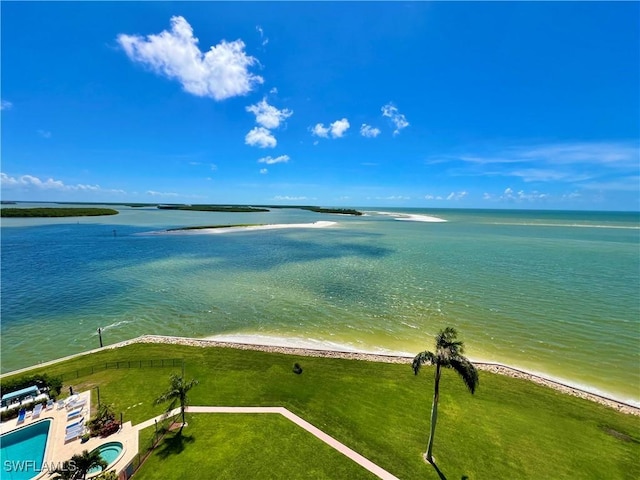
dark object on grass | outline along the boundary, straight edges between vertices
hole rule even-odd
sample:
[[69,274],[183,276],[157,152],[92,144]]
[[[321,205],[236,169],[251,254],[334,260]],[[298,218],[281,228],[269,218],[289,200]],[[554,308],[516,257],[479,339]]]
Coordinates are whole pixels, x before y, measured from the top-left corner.
[[301,366],[297,363],[295,363],[293,368],[293,372],[296,374],[301,374],[303,370]]

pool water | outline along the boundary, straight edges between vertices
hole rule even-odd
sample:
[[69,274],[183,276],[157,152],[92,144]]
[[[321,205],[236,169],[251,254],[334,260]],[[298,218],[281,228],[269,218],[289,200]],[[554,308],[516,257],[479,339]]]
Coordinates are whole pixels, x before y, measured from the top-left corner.
[[[118,459],[121,454],[123,450],[123,444],[119,442],[110,442],[100,446],[96,449],[100,454],[101,457],[107,462],[108,468]],[[102,468],[98,467],[94,467],[93,469],[89,470],[88,474],[91,475],[102,471]]]
[[39,475],[42,469],[49,431],[52,421],[49,419],[45,419],[5,434],[0,437],[0,459],[2,467],[0,471],[0,477],[4,480],[27,480]]

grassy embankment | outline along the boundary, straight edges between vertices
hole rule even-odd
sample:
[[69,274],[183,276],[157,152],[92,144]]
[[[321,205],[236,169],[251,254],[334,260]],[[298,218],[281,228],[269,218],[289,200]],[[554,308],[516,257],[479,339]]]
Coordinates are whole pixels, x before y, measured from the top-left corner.
[[4,208],[0,209],[0,217],[7,217],[33,218],[38,217],[68,217],[91,216],[115,215],[119,213],[117,210],[102,208],[69,208],[47,207],[41,208]]
[[[51,375],[73,372],[77,369],[114,360],[186,359],[186,377],[201,381],[190,393],[192,405],[255,406],[284,406],[400,478],[405,479],[439,478],[437,472],[421,459],[427,444],[433,380],[429,367],[422,375],[414,376],[409,365],[387,364],[341,359],[325,359],[229,349],[150,344],[139,344],[78,358],[42,369]],[[443,475],[450,479],[525,478],[640,479],[640,417],[621,414],[609,408],[518,379],[481,372],[479,390],[471,396],[454,373],[445,370],[441,385],[440,410],[433,454]],[[259,478],[371,478],[369,473],[322,445],[317,439],[270,415],[225,415],[191,414],[181,440],[170,432],[140,470],[137,479],[180,478],[193,468],[212,478],[246,478],[252,472],[261,472]],[[124,412],[124,419],[137,423],[162,413],[163,406],[153,406],[153,400],[167,388],[169,373],[180,368],[135,368],[103,371],[72,380],[75,391],[100,386],[101,401],[114,404],[116,412]],[[141,444],[150,442],[154,427],[141,432]],[[305,369],[300,376],[291,372],[295,361]]]

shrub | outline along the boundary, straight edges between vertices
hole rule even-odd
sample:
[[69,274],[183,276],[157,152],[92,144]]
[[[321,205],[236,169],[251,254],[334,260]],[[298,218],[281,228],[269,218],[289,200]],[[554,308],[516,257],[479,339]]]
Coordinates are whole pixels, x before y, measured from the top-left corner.
[[114,433],[115,433],[119,430],[120,426],[119,422],[114,421],[110,421],[104,425],[100,431],[100,436],[104,438]]
[[48,389],[49,395],[50,397],[55,399],[60,393],[63,383],[61,377],[52,377],[46,374],[36,374],[22,377],[6,379],[1,382],[2,389],[3,393],[15,391],[35,385],[41,390]]

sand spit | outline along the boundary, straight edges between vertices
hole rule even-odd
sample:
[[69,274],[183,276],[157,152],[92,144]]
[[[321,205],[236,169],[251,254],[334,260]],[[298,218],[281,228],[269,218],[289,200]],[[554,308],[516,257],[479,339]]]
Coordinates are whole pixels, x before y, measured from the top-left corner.
[[[245,343],[223,342],[215,340],[153,335],[146,335],[105,348],[115,348],[135,343],[161,343],[183,345],[199,347],[221,347],[279,353],[302,356],[349,359],[389,363],[405,364],[410,365],[412,357],[393,355],[387,355],[304,348],[260,345]],[[495,363],[474,362],[475,366],[481,370],[526,380],[552,388],[563,393],[596,402],[624,413],[640,416],[640,408],[615,400],[560,383],[552,380],[504,365]]]
[[337,222],[329,221],[319,221],[311,223],[285,224],[275,224],[246,226],[242,226],[215,228],[206,228],[163,231],[149,232],[150,234],[169,235],[190,235],[213,234],[219,234],[243,231],[269,230],[284,229],[307,228],[323,228],[337,225]]
[[424,222],[431,223],[438,223],[447,222],[447,220],[438,217],[426,215],[418,214],[395,213],[389,212],[372,212],[379,215],[390,216],[394,217],[395,220],[404,221]]

